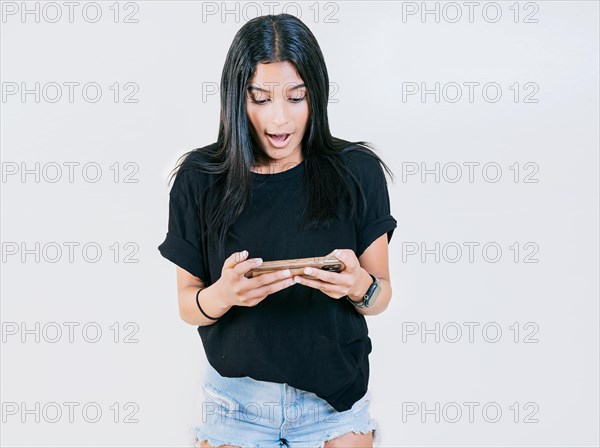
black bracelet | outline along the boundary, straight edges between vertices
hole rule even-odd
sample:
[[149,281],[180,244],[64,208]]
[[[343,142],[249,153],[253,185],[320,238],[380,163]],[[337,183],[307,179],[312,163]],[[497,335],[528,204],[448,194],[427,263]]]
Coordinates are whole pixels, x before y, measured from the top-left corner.
[[207,318],[213,320],[219,320],[219,318],[215,318],[208,315],[204,312],[199,303],[198,297],[200,292],[201,291],[206,288],[201,288],[197,291],[196,296],[196,302],[199,309],[202,314]]

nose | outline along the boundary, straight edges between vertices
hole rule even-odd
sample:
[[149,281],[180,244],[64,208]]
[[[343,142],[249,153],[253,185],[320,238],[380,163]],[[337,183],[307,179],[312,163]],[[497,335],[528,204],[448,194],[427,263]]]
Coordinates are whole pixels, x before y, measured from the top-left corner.
[[272,114],[271,121],[275,127],[280,127],[284,125],[289,121],[287,108],[288,106],[285,100],[281,99],[280,101],[273,101]]

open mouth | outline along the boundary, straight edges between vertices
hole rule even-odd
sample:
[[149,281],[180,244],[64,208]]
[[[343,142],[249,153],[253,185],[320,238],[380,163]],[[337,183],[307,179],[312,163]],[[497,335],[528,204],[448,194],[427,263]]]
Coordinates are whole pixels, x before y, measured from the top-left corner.
[[267,133],[268,136],[273,140],[280,143],[283,142],[288,139],[288,137],[292,134],[271,134]]
[[287,144],[292,134],[272,134],[266,133],[269,139],[274,146],[281,146]]

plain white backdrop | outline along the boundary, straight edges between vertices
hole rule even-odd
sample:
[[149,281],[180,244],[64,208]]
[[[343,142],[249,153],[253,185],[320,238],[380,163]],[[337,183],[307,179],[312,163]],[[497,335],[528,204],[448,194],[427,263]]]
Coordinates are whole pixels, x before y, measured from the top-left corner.
[[189,446],[189,430],[200,418],[200,380],[206,361],[196,328],[178,319],[175,266],[161,257],[157,249],[167,233],[169,174],[179,154],[216,141],[220,105],[217,91],[225,55],[237,30],[258,12],[288,12],[302,18],[316,36],[324,54],[332,87],[329,115],[332,133],[347,140],[371,140],[397,176],[388,182],[393,216],[399,221],[389,248],[393,298],[385,313],[367,318],[373,345],[370,386],[373,416],[379,420],[384,447],[545,446],[599,446],[598,357],[598,121],[598,2],[592,2],[405,2],[241,3],[140,1],[136,2],[79,2],[71,8],[63,2],[2,2],[1,41],[2,272],[1,437],[2,446],[84,446],[145,447]]

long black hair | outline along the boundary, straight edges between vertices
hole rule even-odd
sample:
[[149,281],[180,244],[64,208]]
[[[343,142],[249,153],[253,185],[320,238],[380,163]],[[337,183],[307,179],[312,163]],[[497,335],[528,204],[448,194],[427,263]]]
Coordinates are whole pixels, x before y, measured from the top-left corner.
[[[307,26],[295,16],[287,14],[258,16],[242,26],[235,36],[227,54],[221,78],[220,91],[221,104],[218,137],[216,144],[187,152],[179,158],[184,159],[193,152],[203,152],[202,163],[192,163],[189,167],[205,173],[217,174],[216,181],[211,185],[200,212],[204,214],[208,229],[215,238],[222,257],[225,239],[230,227],[243,211],[251,190],[251,169],[257,162],[269,159],[251,134],[249,120],[246,112],[247,90],[255,73],[257,64],[288,61],[293,64],[304,83],[309,97],[309,117],[306,130],[301,143],[305,168],[304,177],[307,195],[305,229],[317,229],[322,226],[327,227],[336,218],[340,200],[350,201],[350,212],[356,213],[346,178],[348,174],[355,178],[343,161],[339,154],[348,150],[363,151],[375,157],[393,179],[393,173],[374,151],[374,146],[368,141],[351,142],[334,137],[330,133],[327,111],[329,92],[329,80],[325,62],[317,41]],[[183,167],[179,162],[171,178]]]

